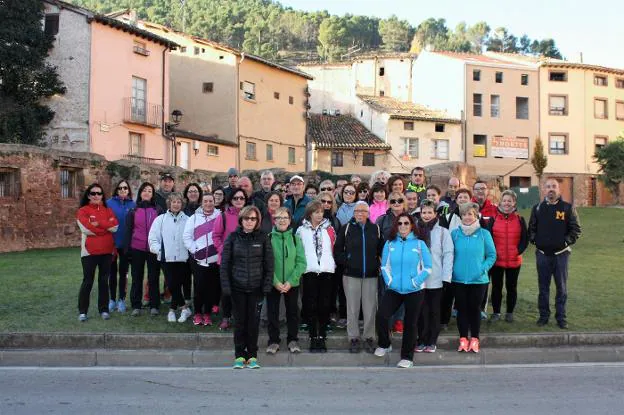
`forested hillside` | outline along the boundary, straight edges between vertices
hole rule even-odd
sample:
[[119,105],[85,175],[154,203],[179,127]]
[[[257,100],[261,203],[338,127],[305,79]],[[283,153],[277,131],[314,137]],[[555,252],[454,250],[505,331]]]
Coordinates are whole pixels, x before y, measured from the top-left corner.
[[223,43],[266,58],[286,60],[290,59],[332,61],[343,59],[350,55],[378,50],[399,52],[404,51],[418,52],[428,46],[438,50],[481,53],[483,49],[562,58],[553,39],[531,39],[526,33],[519,36],[509,33],[505,27],[492,28],[485,22],[477,22],[472,25],[462,22],[454,28],[447,27],[445,19],[430,18],[415,26],[395,16],[385,19],[357,15],[331,16],[327,11],[309,12],[294,10],[271,0],[71,0],[72,3],[105,13],[125,9],[137,10],[139,18],[168,26],[175,29]]

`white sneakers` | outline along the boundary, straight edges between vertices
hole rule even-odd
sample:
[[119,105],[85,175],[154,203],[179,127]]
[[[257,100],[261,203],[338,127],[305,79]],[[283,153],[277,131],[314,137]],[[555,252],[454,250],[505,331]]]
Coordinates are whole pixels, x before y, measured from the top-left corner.
[[167,321],[171,323],[177,322],[176,321],[176,315],[174,310],[169,310],[167,317]]
[[378,357],[384,357],[386,354],[391,352],[392,351],[392,347],[391,345],[387,348],[377,347],[374,352],[374,355]]
[[192,313],[189,308],[184,308],[181,312],[179,319],[177,321],[180,323],[184,323],[192,314]]
[[414,366],[413,361],[405,359],[402,359],[398,362],[397,367],[400,368],[410,368]]

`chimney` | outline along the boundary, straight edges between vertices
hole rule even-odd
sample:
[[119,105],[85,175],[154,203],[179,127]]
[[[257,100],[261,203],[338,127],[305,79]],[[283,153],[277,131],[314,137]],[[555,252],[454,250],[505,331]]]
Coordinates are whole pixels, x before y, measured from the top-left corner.
[[138,21],[137,14],[136,10],[130,10],[128,16],[129,14],[129,23],[134,26],[136,26]]

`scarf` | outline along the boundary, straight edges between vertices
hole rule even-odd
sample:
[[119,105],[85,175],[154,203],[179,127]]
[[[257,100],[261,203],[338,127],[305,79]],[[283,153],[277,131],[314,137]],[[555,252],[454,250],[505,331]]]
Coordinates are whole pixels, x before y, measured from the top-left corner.
[[311,230],[313,237],[313,241],[315,248],[318,263],[320,264],[321,259],[323,250],[323,236],[322,232],[330,225],[328,219],[324,218],[319,225],[314,229],[310,221],[304,220],[302,225],[306,228]]
[[437,217],[428,222],[424,222],[421,218],[418,218],[417,224],[418,230],[418,238],[424,241],[427,247],[431,248],[431,232],[433,228],[438,222],[438,218]]
[[464,234],[467,236],[470,236],[480,229],[480,227],[479,220],[475,220],[474,224],[468,225],[464,225],[462,222],[459,226]]

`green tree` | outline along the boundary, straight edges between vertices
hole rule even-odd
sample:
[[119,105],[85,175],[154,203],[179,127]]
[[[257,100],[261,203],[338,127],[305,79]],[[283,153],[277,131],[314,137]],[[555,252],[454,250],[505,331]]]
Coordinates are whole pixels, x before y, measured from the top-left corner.
[[473,46],[469,39],[468,32],[468,28],[465,22],[460,22],[455,29],[450,35],[449,39],[447,43],[447,50],[458,52],[469,52],[473,51]]
[[594,158],[599,165],[600,179],[615,196],[616,204],[620,201],[620,186],[624,181],[624,135],[620,135],[617,140],[612,142],[597,150],[594,156]]
[[533,49],[533,53],[537,55],[558,59],[564,59],[560,52],[556,46],[554,39],[545,39],[538,42]]
[[491,30],[487,23],[483,21],[476,23],[468,29],[467,36],[468,39],[472,45],[472,51],[476,53],[481,54],[486,44]]
[[411,52],[417,53],[429,46],[434,48],[436,50],[447,50],[449,34],[445,19],[438,19],[430,18],[420,23],[421,24],[417,27],[413,37],[410,49]]
[[409,50],[409,42],[410,26],[408,22],[404,20],[399,20],[397,16],[393,15],[390,18],[381,20],[379,22],[379,28],[378,30],[382,40],[384,50],[400,52]]
[[518,41],[517,37],[509,33],[507,29],[503,27],[499,27],[494,30],[491,34],[487,43],[487,50],[491,51],[509,53],[519,53]]
[[544,152],[543,142],[539,136],[538,136],[535,142],[534,148],[533,155],[530,161],[538,178],[541,179],[545,168],[547,167],[548,162],[547,157]]
[[44,33],[42,22],[44,18],[43,3],[38,0],[3,0],[0,4],[0,19],[3,23],[0,27],[0,60],[0,142],[31,144],[41,144],[43,136],[42,128],[53,119],[54,113],[49,107],[41,103],[42,99],[65,93],[65,89],[54,67],[45,62],[48,52],[53,46],[53,36]]
[[348,39],[347,36],[348,30],[346,21],[336,16],[332,16],[323,20],[319,28],[319,35],[318,39],[320,44],[318,47],[318,54],[324,59],[331,62],[337,59],[346,52]]

